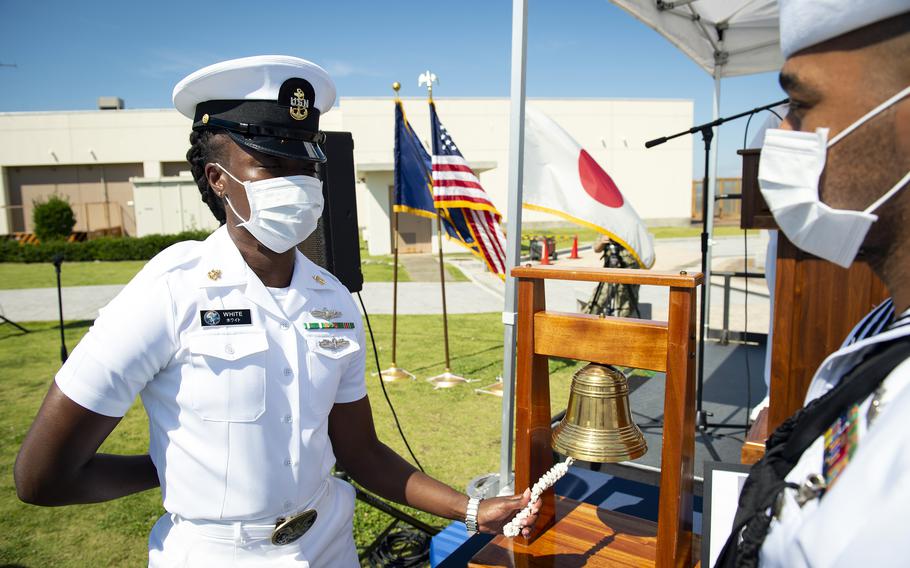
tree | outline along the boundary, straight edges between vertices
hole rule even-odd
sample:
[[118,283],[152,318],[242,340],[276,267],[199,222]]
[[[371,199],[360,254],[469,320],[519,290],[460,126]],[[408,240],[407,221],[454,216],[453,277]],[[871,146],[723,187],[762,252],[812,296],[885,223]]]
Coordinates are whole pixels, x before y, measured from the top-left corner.
[[68,201],[57,195],[52,195],[45,201],[34,200],[33,220],[35,235],[42,241],[62,240],[69,237],[76,223],[75,215]]

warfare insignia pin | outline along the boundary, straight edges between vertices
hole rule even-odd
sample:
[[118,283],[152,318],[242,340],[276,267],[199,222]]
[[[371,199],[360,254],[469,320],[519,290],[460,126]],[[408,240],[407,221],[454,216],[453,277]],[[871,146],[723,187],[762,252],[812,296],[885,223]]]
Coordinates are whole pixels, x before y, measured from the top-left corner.
[[327,349],[334,351],[342,349],[346,347],[350,344],[350,341],[344,338],[333,337],[331,338],[323,339],[319,341],[318,345],[322,348]]
[[321,285],[325,285],[326,282],[324,278],[323,279],[319,274],[313,276],[314,280]]
[[222,274],[221,270],[217,269],[213,269],[208,272],[208,276],[210,280],[215,281],[219,280]]
[[323,309],[314,310],[310,312],[313,317],[324,320],[329,321],[333,320],[341,316],[343,314],[339,311],[327,308],[321,308]]
[[305,120],[308,116],[309,101],[304,97],[306,96],[302,89],[297,88],[290,100],[290,116],[296,120]]

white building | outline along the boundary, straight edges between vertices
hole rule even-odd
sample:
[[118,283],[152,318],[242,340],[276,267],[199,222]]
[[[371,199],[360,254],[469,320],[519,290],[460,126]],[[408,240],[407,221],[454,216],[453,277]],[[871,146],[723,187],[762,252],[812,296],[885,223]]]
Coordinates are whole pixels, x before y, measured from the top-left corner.
[[[31,230],[33,201],[55,193],[67,196],[77,215],[77,230],[92,231],[116,227],[131,236],[216,226],[200,199],[185,159],[191,122],[172,109],[53,112],[0,113],[0,234]],[[687,128],[693,121],[693,102],[683,100],[537,99],[528,101],[564,127],[605,168],[643,219],[650,224],[674,224],[690,219],[692,171],[692,138],[683,137],[646,151],[644,141]],[[342,98],[337,106],[320,120],[323,129],[351,131],[354,139],[359,222],[372,254],[387,254],[391,249],[390,200],[393,176],[394,106],[389,98],[354,98]],[[509,100],[505,98],[465,98],[436,100],[438,114],[466,159],[475,167],[483,185],[508,223],[507,201]],[[401,215],[402,250],[419,251],[432,249],[434,228],[430,221],[410,215]],[[425,98],[403,100],[409,123],[428,147],[430,140],[429,110]],[[553,217],[527,210],[522,215],[526,222],[553,221]]]

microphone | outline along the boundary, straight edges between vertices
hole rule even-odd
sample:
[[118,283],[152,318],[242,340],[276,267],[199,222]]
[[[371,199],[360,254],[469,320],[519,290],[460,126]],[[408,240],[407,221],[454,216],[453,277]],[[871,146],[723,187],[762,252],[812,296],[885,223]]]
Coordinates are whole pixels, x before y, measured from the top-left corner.
[[665,136],[658,138],[646,142],[645,145],[646,148],[650,148],[654,146],[659,145],[666,142],[669,139]]

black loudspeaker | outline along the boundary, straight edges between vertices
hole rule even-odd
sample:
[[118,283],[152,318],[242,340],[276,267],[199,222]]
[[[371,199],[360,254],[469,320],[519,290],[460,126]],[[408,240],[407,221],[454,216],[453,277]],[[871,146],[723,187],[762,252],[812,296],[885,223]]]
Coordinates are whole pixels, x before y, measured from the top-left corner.
[[297,248],[311,260],[334,274],[352,293],[362,291],[363,279],[361,269],[358,220],[357,216],[353,152],[354,144],[350,132],[327,132],[324,146],[327,162],[322,166],[323,190],[325,206],[316,230]]

